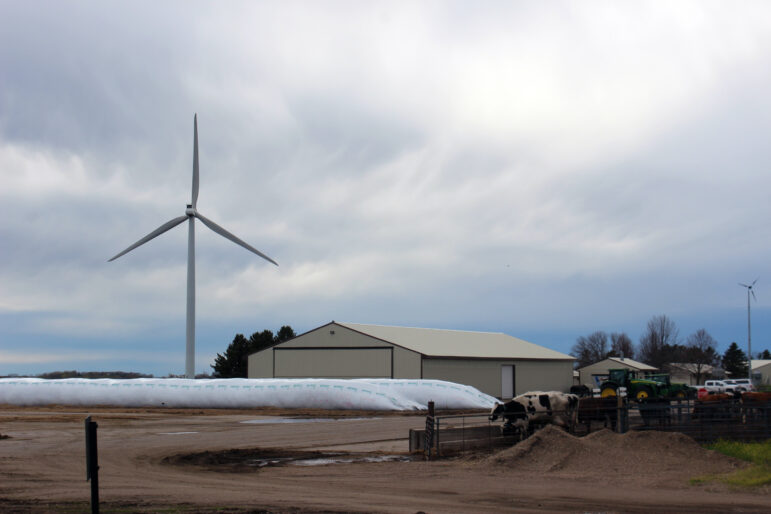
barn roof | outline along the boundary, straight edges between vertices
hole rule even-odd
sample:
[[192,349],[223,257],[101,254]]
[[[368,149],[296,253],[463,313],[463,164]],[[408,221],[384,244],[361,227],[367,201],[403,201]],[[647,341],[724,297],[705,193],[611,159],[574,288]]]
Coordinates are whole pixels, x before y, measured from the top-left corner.
[[342,322],[332,322],[344,327],[422,354],[429,357],[491,358],[506,359],[560,360],[574,361],[573,357],[518,338],[500,333],[407,327],[374,325]]
[[606,359],[579,369],[579,371],[588,368],[604,368],[612,369],[619,366],[622,366],[641,371],[656,371],[659,369],[654,367],[628,358],[613,357],[609,357]]

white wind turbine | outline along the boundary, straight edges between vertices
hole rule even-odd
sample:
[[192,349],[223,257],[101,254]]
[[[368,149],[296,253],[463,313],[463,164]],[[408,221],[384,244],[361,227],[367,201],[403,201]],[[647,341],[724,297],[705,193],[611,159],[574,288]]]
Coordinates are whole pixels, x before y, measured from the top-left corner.
[[739,283],[740,286],[747,288],[747,295],[748,317],[748,378],[752,378],[751,362],[752,358],[751,347],[751,333],[750,310],[750,292],[753,298],[757,301],[753,288],[758,279],[757,277],[750,285]]
[[201,222],[213,231],[278,266],[274,260],[240,239],[204,216],[196,210],[199,188],[198,136],[197,129],[197,113],[194,117],[194,142],[192,192],[192,203],[187,205],[185,215],[172,219],[110,259],[109,263],[187,220],[188,224],[187,308],[186,315],[186,359],[185,370],[187,378],[195,378],[195,238],[194,220],[198,218]]

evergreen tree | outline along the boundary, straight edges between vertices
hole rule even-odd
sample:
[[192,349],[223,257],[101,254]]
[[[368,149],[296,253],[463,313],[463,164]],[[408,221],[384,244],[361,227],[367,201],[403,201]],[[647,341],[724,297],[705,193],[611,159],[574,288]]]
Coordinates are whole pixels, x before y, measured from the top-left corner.
[[214,371],[213,376],[216,378],[226,378],[247,377],[247,362],[249,342],[242,334],[236,334],[232,342],[225,351],[224,355],[218,353],[215,359],[215,363],[211,366]]
[[213,376],[217,378],[246,378],[248,374],[248,356],[269,347],[295,337],[295,333],[289,325],[283,326],[274,337],[272,330],[265,330],[253,333],[247,340],[243,334],[237,334],[223,355],[218,353],[212,366],[214,371]]
[[296,337],[296,335],[291,326],[285,325],[280,328],[276,336],[276,342],[280,343]]
[[771,351],[770,353],[768,349],[763,350],[765,351],[759,353],[758,358],[764,360],[771,360]]
[[739,347],[736,342],[732,342],[731,344],[724,354],[722,360],[722,364],[725,371],[733,377],[747,377],[747,356]]
[[276,341],[273,332],[270,330],[264,330],[261,332],[256,332],[251,335],[248,342],[248,353],[250,354],[267,348],[273,345]]

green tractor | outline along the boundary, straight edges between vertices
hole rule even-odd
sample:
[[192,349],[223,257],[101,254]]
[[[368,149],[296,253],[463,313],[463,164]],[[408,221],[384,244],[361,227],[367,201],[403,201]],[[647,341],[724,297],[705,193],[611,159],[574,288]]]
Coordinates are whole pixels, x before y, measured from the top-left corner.
[[614,397],[618,396],[620,387],[625,387],[627,391],[627,397],[639,401],[650,399],[665,397],[664,393],[664,387],[660,382],[646,378],[645,379],[637,378],[636,372],[626,368],[621,369],[609,369],[609,379],[602,383],[600,387],[600,397],[605,398]]
[[684,399],[692,397],[695,391],[686,384],[680,383],[672,383],[668,374],[649,374],[644,378],[658,382],[661,386],[661,394],[663,397],[675,399]]

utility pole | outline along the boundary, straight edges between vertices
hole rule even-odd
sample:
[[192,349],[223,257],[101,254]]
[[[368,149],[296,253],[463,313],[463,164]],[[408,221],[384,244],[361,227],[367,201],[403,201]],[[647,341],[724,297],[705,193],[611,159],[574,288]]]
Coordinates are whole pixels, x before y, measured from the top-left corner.
[[748,284],[739,283],[739,285],[747,289],[747,297],[748,319],[748,378],[752,382],[752,370],[751,363],[752,359],[751,344],[751,328],[750,305],[750,292],[753,298],[757,301],[753,288],[758,279],[757,277],[751,284],[747,285]]

